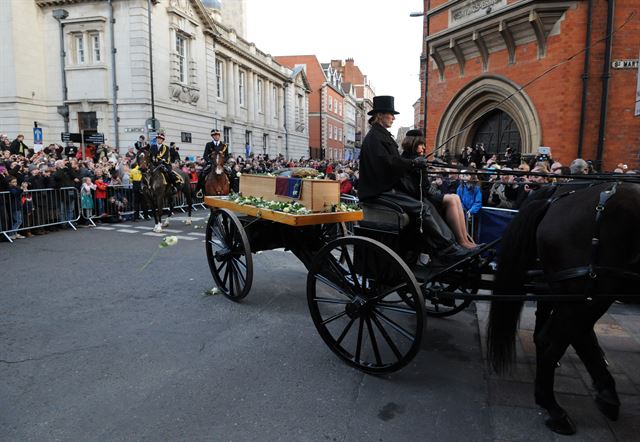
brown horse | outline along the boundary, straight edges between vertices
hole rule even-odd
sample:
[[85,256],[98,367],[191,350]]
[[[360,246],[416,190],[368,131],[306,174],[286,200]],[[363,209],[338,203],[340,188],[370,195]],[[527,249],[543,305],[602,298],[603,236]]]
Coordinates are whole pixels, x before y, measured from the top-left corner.
[[219,196],[228,195],[230,192],[230,182],[224,168],[225,162],[224,154],[220,152],[213,152],[212,154],[213,166],[205,178],[205,195],[214,196]]

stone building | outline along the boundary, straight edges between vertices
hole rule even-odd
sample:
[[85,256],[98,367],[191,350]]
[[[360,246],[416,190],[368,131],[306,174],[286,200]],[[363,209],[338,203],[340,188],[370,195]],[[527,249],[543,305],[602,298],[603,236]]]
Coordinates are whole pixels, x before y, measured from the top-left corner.
[[[3,56],[0,60],[0,128],[7,133],[29,133],[34,120],[43,128],[45,144],[60,141],[60,132],[96,131],[105,134],[107,144],[122,148],[132,145],[139,135],[153,129],[165,131],[168,141],[174,141],[180,146],[182,157],[201,155],[212,128],[220,129],[233,154],[259,153],[282,154],[290,158],[308,157],[308,125],[295,124],[307,113],[309,87],[304,71],[288,69],[241,37],[245,33],[244,0],[220,3],[215,0],[5,0],[0,3],[0,27],[4,31],[0,46]],[[224,12],[224,3],[234,10]],[[152,116],[160,123],[155,129]]]
[[581,1],[533,0],[424,0],[424,38],[421,74],[422,90],[419,128],[426,125],[428,146],[448,146],[452,153],[481,141],[490,153],[501,153],[510,145],[524,154],[535,155],[539,146],[550,146],[553,157],[567,164],[576,157],[588,159],[610,171],[618,162],[627,162],[631,168],[639,168],[640,140],[640,107],[637,102],[640,86],[638,79],[638,57],[640,53],[640,23],[637,19],[638,0]]

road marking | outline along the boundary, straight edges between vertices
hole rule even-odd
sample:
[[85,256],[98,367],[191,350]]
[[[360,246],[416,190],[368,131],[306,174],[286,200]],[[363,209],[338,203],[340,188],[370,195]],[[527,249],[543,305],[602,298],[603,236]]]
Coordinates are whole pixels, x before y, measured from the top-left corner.
[[163,227],[163,231],[165,232],[174,233],[180,233],[184,232],[182,230],[168,229]]
[[96,226],[95,229],[102,230],[114,230],[117,228],[113,227],[99,226]]
[[163,237],[166,235],[163,233],[149,232],[145,232],[141,234],[143,235],[159,237]]
[[204,237],[207,235],[203,233],[191,232],[192,233],[188,233],[188,235],[196,236],[200,236]]
[[140,233],[140,232],[136,230],[126,229],[119,229],[116,231],[126,233]]
[[130,228],[134,226],[127,224],[118,224],[120,228],[121,227],[126,228]]
[[176,238],[184,240],[197,240],[198,238],[186,236],[178,235],[176,235]]
[[144,230],[153,230],[153,228],[152,227],[144,226],[137,226],[134,228]]

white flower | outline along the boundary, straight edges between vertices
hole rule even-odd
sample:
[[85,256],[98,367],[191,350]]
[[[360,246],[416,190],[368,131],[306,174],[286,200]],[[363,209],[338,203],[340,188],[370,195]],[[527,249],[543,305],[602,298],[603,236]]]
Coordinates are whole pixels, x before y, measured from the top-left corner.
[[215,295],[219,293],[219,289],[216,287],[212,287],[214,288],[209,289],[204,292],[204,295],[207,296]]
[[174,245],[178,243],[178,238],[175,236],[167,236],[161,241],[160,246],[162,248],[169,247]]
[[283,212],[289,213],[291,210],[289,207],[285,207],[283,210]]
[[239,172],[237,172],[236,175],[237,176],[239,177],[243,175]]

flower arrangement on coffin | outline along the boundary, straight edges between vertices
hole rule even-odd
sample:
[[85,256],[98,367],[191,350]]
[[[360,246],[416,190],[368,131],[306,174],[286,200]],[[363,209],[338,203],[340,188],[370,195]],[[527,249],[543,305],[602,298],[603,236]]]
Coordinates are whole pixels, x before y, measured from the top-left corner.
[[[298,202],[286,202],[267,200],[261,197],[245,196],[238,194],[231,194],[228,199],[240,205],[247,205],[259,208],[272,210],[274,211],[297,215],[305,215],[314,213]],[[359,206],[352,204],[347,204],[343,202],[326,207],[326,212],[351,212],[360,210]]]

